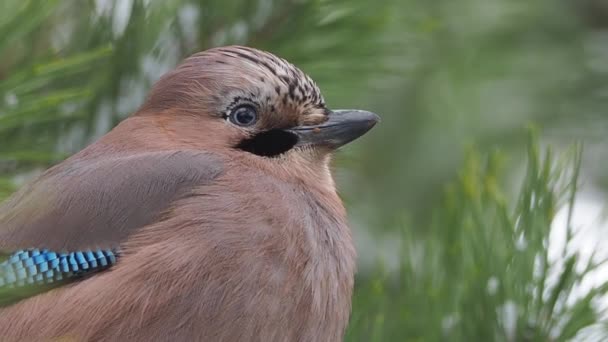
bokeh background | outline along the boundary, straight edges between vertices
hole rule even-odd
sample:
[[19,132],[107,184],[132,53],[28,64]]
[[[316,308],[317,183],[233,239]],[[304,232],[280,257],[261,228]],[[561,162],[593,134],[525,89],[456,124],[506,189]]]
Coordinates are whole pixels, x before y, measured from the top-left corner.
[[332,108],[363,108],[379,113],[383,120],[371,133],[339,152],[334,172],[350,214],[359,251],[359,272],[347,341],[608,341],[607,301],[608,271],[604,266],[608,233],[604,218],[605,191],[608,185],[608,0],[283,0],[94,0],[1,0],[0,5],[0,198],[6,197],[25,182],[101,136],[140,105],[153,82],[189,54],[219,45],[240,44],[268,50],[293,62],[316,80]]

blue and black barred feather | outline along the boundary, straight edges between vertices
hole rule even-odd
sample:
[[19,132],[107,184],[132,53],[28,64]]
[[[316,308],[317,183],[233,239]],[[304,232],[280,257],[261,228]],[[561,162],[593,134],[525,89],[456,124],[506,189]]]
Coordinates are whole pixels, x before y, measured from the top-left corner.
[[0,307],[49,289],[69,281],[107,269],[116,263],[118,255],[117,249],[102,249],[59,253],[45,249],[25,249],[0,257]]

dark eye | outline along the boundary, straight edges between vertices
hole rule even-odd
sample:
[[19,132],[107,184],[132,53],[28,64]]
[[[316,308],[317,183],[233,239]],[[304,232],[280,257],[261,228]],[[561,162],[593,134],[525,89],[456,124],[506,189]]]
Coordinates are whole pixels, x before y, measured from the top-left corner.
[[241,126],[250,126],[256,123],[258,119],[258,115],[256,110],[253,106],[249,105],[242,105],[237,107],[232,110],[229,116],[229,120],[234,124]]

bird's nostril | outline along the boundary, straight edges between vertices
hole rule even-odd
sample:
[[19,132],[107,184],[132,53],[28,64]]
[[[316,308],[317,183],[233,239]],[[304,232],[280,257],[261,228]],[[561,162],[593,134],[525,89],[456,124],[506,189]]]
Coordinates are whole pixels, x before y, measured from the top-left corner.
[[299,123],[300,125],[309,126],[322,124],[328,120],[328,116],[323,112],[321,113],[314,113],[305,115]]

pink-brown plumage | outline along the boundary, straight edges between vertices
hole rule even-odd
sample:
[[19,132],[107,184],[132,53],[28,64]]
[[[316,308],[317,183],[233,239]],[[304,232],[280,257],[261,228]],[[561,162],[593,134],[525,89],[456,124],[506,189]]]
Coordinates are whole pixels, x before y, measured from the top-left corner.
[[[206,51],[193,57],[159,81],[140,110],[94,144],[55,167],[0,207],[0,249],[32,247],[89,248],[101,244],[121,247],[123,255],[111,270],[24,300],[0,310],[0,335],[3,341],[65,339],[104,341],[341,341],[349,318],[355,268],[355,253],[343,206],[338,196],[329,169],[331,145],[294,147],[274,157],[265,157],[235,148],[241,140],[250,138],[260,131],[323,124],[329,114],[315,84],[297,68],[267,53],[243,47],[227,47]],[[221,117],[232,101],[240,96],[254,98],[261,118],[254,128],[236,127]]]

